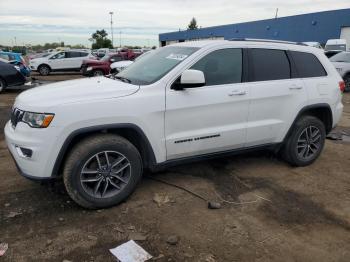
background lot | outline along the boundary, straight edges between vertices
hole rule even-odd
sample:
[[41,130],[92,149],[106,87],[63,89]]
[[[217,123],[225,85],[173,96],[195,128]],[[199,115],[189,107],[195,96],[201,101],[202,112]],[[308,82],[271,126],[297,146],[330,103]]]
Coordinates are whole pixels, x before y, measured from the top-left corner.
[[[314,165],[303,168],[293,168],[266,152],[259,152],[186,165],[170,169],[152,176],[187,188],[212,200],[222,198],[235,203],[224,203],[222,208],[217,210],[208,210],[205,202],[185,192],[145,177],[128,201],[116,207],[105,210],[91,211],[84,210],[71,201],[60,183],[54,186],[42,185],[26,180],[19,175],[5,145],[3,134],[3,129],[15,97],[23,90],[16,89],[0,94],[0,242],[9,243],[9,249],[2,261],[35,261],[49,259],[56,261],[68,260],[75,261],[116,261],[107,250],[123,243],[131,237],[140,239],[139,244],[160,261],[350,261],[350,143],[345,141],[333,141],[327,140],[324,152]],[[343,117],[337,129],[350,133],[350,93],[344,95],[343,102],[345,107]],[[81,77],[73,73],[68,75],[58,74],[36,78],[47,81],[56,81]],[[166,240],[173,235],[178,237],[177,245],[169,245]]]

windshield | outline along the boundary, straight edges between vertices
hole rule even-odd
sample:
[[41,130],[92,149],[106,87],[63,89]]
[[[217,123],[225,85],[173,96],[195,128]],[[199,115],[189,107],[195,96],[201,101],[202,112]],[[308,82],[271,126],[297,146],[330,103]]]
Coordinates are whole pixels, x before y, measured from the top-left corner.
[[326,51],[333,50],[339,50],[346,51],[346,45],[344,44],[340,44],[338,45],[326,45],[325,48]]
[[146,55],[136,61],[117,75],[117,76],[122,78],[127,79],[133,84],[142,85],[148,85],[154,83],[160,79],[176,66],[187,58],[200,48],[188,47],[169,46],[167,47],[161,48]]
[[350,53],[342,52],[343,53],[339,53],[335,55],[330,58],[330,61],[335,62],[343,62],[350,63]]

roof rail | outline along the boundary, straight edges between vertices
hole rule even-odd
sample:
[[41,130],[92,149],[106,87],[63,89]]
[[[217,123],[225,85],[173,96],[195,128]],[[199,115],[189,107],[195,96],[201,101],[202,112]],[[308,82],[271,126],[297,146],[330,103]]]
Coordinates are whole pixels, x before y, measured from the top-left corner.
[[243,41],[260,42],[267,42],[274,43],[289,44],[300,45],[307,46],[307,45],[301,42],[297,42],[285,41],[269,39],[263,39],[245,38],[231,38],[233,39],[229,39],[229,41]]

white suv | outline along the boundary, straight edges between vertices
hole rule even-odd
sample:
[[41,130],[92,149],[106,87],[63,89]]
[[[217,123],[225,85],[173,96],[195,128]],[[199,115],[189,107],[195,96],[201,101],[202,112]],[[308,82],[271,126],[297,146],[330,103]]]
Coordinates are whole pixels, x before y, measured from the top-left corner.
[[334,67],[320,49],[300,45],[258,41],[199,41],[178,44],[161,48],[138,60],[116,76],[100,77],[56,83],[22,92],[16,99],[11,118],[4,129],[8,147],[16,162],[21,174],[31,179],[48,179],[62,176],[68,193],[79,205],[89,208],[100,208],[114,205],[125,199],[135,188],[142,175],[143,169],[155,170],[186,161],[199,159],[258,148],[268,148],[280,153],[293,166],[305,166],[311,164],[320,154],[323,148],[326,134],[336,125],[342,115],[341,91],[344,87],[344,83]]
[[30,60],[29,64],[30,68],[34,71],[38,71],[42,75],[49,75],[51,71],[79,71],[84,59],[91,59],[95,57],[88,52],[82,51],[76,51],[70,50],[68,51],[55,52],[47,56],[43,57],[37,58]]

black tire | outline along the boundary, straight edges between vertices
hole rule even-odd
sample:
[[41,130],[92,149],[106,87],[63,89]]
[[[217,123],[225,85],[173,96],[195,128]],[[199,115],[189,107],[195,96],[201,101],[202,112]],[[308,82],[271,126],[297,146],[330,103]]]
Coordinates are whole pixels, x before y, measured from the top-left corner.
[[[67,191],[70,197],[80,206],[91,209],[106,208],[116,205],[127,198],[133,192],[142,176],[142,161],[139,153],[133,144],[124,138],[116,135],[108,134],[101,134],[88,137],[75,146],[70,153],[65,163],[63,174],[64,182]],[[105,177],[106,180],[101,181],[102,174],[94,174],[95,178],[100,178],[100,182],[94,181],[87,181],[86,177],[82,179],[83,173],[92,171],[82,171],[86,169],[86,164],[97,155],[98,160],[98,164],[101,168],[102,163],[108,163],[107,158],[103,158],[105,152],[111,153],[118,153],[126,159],[129,164],[124,173],[114,173],[119,175],[123,180],[116,180],[112,183],[110,178]],[[98,188],[102,185],[103,189],[95,194],[96,184]],[[102,192],[109,192],[109,196],[104,197]],[[91,191],[89,191],[89,182],[95,183],[95,185],[91,185]],[[119,182],[120,190],[116,189],[115,184]],[[103,190],[106,183],[110,191]],[[115,158],[114,163],[118,162],[119,158]],[[121,181],[129,179],[127,183]],[[116,168],[121,169],[118,165]]]
[[0,77],[0,93],[4,91],[5,90],[7,86],[6,82],[2,79]]
[[49,75],[51,70],[49,66],[45,65],[41,65],[38,67],[38,71],[40,75],[45,76]]
[[350,74],[349,74],[345,76],[344,78],[345,86],[345,90],[343,91],[347,92],[350,92]]
[[101,70],[97,69],[98,70],[94,70],[92,73],[92,74],[94,77],[97,76],[103,76],[104,74],[105,73]]
[[[288,136],[282,149],[282,156],[287,162],[293,166],[306,166],[312,164],[319,156],[323,149],[325,141],[326,135],[325,126],[322,121],[315,117],[311,116],[301,116],[297,121],[292,128],[292,132]],[[307,156],[308,152],[310,152],[311,156]],[[318,131],[317,135],[312,135],[317,133]],[[319,137],[316,141],[315,139]]]

